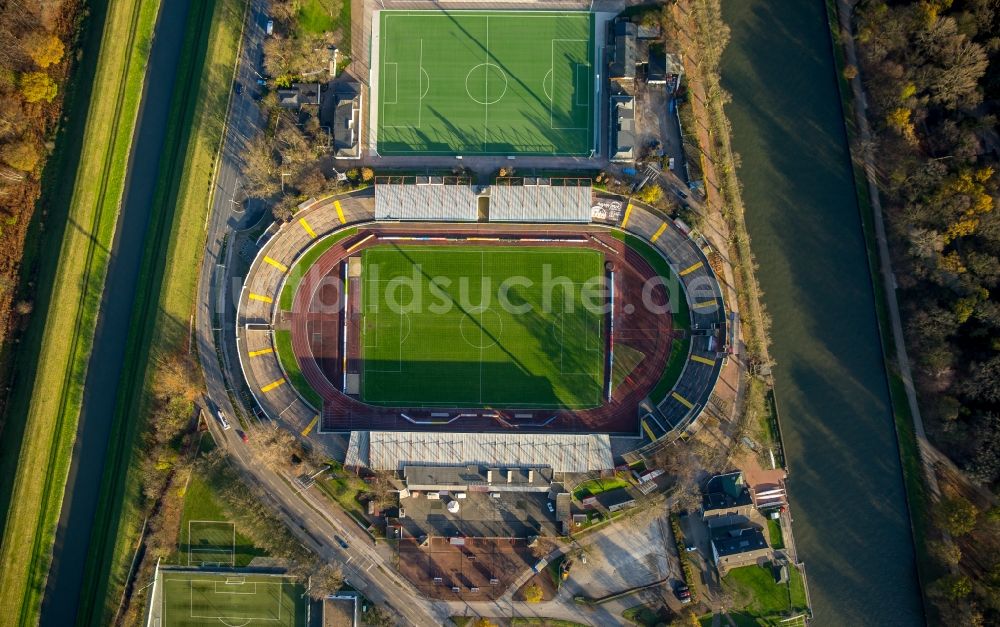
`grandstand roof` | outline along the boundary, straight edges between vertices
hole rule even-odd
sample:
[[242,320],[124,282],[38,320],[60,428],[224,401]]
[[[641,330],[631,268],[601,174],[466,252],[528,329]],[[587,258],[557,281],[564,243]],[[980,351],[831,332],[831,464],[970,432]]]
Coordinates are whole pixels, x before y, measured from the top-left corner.
[[592,202],[590,180],[573,178],[516,177],[518,178],[499,178],[491,189],[489,216],[490,222],[566,222],[583,223],[590,222]]
[[613,468],[609,435],[603,434],[589,434],[585,435],[559,434],[460,433],[436,432],[352,431],[345,462],[349,466],[364,466],[382,470],[398,470],[406,466],[423,465],[440,465],[463,466],[470,464],[497,467],[519,467],[550,466],[556,472],[583,472]]
[[375,189],[375,218],[381,220],[454,221],[474,221],[478,220],[477,196],[475,188],[467,178],[424,176],[409,177],[388,177],[376,180]]

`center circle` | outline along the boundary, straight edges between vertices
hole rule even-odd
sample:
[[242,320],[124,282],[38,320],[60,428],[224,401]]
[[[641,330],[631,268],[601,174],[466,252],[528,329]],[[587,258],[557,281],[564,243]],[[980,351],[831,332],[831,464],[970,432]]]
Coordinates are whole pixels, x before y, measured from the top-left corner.
[[502,320],[498,312],[492,309],[484,309],[478,308],[466,313],[460,323],[460,331],[463,338],[468,344],[477,349],[484,349],[496,345],[502,333]]
[[506,73],[498,66],[489,62],[476,65],[469,72],[466,77],[466,89],[469,96],[474,102],[484,105],[494,104],[503,98],[509,85]]

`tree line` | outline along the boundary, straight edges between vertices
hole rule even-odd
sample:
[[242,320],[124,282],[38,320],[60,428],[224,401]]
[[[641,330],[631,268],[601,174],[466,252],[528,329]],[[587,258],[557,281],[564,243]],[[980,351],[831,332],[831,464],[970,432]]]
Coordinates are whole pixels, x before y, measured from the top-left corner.
[[[844,78],[851,79],[860,71],[866,90],[879,178],[905,330],[925,425],[932,441],[974,481],[995,493],[1000,489],[1000,214],[996,209],[1000,179],[997,172],[1000,147],[995,114],[1000,94],[1000,8],[998,0],[904,0],[861,2],[856,10],[860,68],[846,66]],[[932,505],[931,553],[944,574],[929,585],[928,595],[934,606],[933,622],[946,619],[972,625],[1000,622],[1000,555],[992,556],[992,563],[971,568],[972,559],[962,555],[955,540],[974,532],[995,542],[1000,536],[994,508],[986,517],[964,499],[947,494]]]
[[23,320],[33,311],[31,301],[24,299],[16,303],[19,270],[26,232],[41,191],[41,172],[52,146],[52,139],[57,128],[62,106],[60,87],[65,81],[69,68],[69,52],[83,13],[79,0],[0,0],[0,346],[6,340],[13,311]]

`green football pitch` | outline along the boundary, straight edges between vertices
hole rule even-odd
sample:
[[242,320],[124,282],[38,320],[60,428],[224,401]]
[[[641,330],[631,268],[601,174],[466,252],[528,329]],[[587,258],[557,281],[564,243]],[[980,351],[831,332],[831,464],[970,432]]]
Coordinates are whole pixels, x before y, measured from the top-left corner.
[[603,312],[583,304],[585,297],[598,308],[606,302],[603,287],[603,254],[578,248],[378,246],[363,251],[363,364],[362,398],[368,403],[393,406],[588,408],[602,403],[605,348]]
[[377,151],[383,155],[433,154],[448,155],[511,155],[518,154],[590,156],[594,141],[594,23],[592,14],[584,12],[381,11],[376,47],[378,57],[373,64],[378,69],[376,103]]
[[268,575],[179,572],[166,570],[159,573],[163,579],[161,617],[161,627],[218,627],[223,625],[252,627],[266,625],[274,627],[304,627],[306,623],[306,603],[304,586],[286,577]]

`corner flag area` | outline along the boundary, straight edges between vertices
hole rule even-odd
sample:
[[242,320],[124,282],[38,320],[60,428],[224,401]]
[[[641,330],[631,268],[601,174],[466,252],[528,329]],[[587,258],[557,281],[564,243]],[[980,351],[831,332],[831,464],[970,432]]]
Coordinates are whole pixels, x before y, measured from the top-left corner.
[[379,75],[372,81],[379,91],[373,99],[378,152],[383,155],[435,154],[440,155],[540,155],[589,156],[594,146],[595,83],[593,14],[582,12],[381,11],[375,48],[378,56],[372,63]]
[[163,579],[160,614],[162,627],[205,627],[236,626],[303,627],[307,624],[307,603],[304,586],[285,576],[263,574],[209,573],[163,570],[159,574]]

